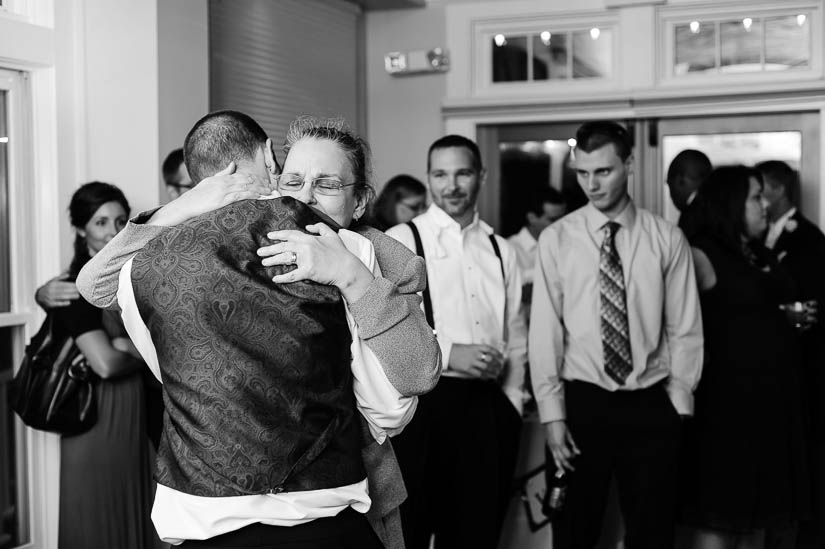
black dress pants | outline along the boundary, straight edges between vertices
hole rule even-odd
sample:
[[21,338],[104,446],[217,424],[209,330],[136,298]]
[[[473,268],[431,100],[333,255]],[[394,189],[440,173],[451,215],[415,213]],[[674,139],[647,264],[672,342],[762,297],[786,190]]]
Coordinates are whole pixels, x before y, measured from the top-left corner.
[[573,459],[574,472],[570,476],[565,504],[553,526],[554,549],[592,549],[598,541],[611,479],[615,476],[619,495],[619,502],[625,525],[625,549],[665,549],[673,547],[677,483],[677,467],[681,438],[681,421],[662,384],[644,390],[609,392],[589,383],[575,381],[564,384],[568,429],[582,454]]
[[521,425],[521,418],[496,382],[442,377],[434,390],[420,397],[416,414],[404,431],[392,440],[404,478],[409,498],[400,506],[406,549],[426,549],[434,533],[436,549],[471,547],[475,549],[496,548],[512,490],[513,475],[517,458]]

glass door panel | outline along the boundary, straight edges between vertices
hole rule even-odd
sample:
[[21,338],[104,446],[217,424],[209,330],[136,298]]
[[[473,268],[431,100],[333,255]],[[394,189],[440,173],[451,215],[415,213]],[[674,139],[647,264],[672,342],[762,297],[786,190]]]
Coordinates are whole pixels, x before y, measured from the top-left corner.
[[678,221],[678,212],[670,199],[665,181],[667,169],[676,154],[686,149],[696,149],[706,154],[714,167],[736,164],[751,166],[766,160],[782,160],[800,172],[801,191],[800,208],[805,216],[817,222],[821,222],[819,171],[819,152],[818,115],[813,113],[778,114],[662,120],[658,122],[659,146],[657,161],[653,164],[655,172],[648,175],[647,180],[658,181],[662,184],[662,199],[659,210],[666,219],[674,222]]

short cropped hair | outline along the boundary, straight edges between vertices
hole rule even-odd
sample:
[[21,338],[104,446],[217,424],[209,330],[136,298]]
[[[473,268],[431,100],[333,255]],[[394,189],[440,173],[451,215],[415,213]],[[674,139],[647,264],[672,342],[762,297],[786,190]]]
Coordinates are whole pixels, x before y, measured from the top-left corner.
[[578,129],[576,135],[576,148],[588,153],[592,152],[608,144],[613,144],[617,154],[623,161],[627,160],[632,151],[633,145],[632,139],[628,130],[618,123],[611,121],[592,121],[582,124]]
[[165,159],[162,165],[162,174],[165,184],[174,186],[178,183],[176,178],[180,165],[184,163],[184,154],[182,148],[177,148],[170,152]]
[[193,183],[197,184],[205,178],[223,170],[230,162],[253,161],[258,151],[266,144],[267,135],[258,123],[245,113],[229,110],[211,112],[199,120],[186,136],[183,149],[186,166]]
[[473,162],[473,168],[479,173],[483,168],[481,157],[478,145],[473,141],[463,136],[452,134],[440,138],[433,142],[428,151],[427,158],[427,171],[430,172],[432,151],[437,150],[451,148],[466,148],[471,154]]
[[798,205],[800,186],[798,173],[785,162],[776,160],[770,160],[759,163],[755,167],[763,176],[766,183],[770,182],[773,186],[779,186],[783,188],[786,195],[792,204]]
[[701,182],[707,178],[713,169],[710,159],[703,152],[693,149],[685,149],[678,153],[671,162],[668,168],[666,181],[671,182],[675,180],[677,175],[682,175],[687,174],[695,178]]

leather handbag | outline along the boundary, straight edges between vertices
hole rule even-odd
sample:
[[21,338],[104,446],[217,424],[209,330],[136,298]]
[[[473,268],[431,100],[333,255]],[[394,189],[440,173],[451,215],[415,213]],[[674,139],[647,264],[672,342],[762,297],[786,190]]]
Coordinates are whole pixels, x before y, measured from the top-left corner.
[[98,421],[94,390],[98,377],[92,370],[70,335],[61,332],[53,314],[49,313],[40,329],[27,346],[22,363],[11,385],[11,406],[26,425],[36,429],[68,435],[76,435],[89,430]]

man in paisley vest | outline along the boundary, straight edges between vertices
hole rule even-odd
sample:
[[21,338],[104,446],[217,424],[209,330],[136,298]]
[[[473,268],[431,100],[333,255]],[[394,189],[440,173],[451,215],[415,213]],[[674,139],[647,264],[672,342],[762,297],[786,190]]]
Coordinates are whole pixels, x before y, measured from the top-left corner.
[[[215,142],[226,145],[226,134],[236,133],[231,143],[252,143],[243,154],[229,153],[237,168],[235,174],[207,181],[149,218],[158,225],[131,223],[132,229],[78,284],[98,305],[110,305],[121,264],[119,299],[126,315],[131,305],[133,331],[163,379],[167,412],[157,474],[160,483],[153,516],[161,536],[172,542],[210,538],[240,545],[249,536],[270,536],[274,543],[304,540],[310,545],[325,536],[369,546],[375,535],[361,528],[361,514],[372,504],[370,521],[386,547],[400,547],[396,508],[405,495],[388,437],[407,422],[414,406],[411,395],[429,390],[437,379],[441,361],[414,292],[421,288],[420,265],[370,230],[362,231],[369,239],[344,230],[335,234],[336,225],[348,225],[361,203],[347,217],[311,198],[242,201],[204,214],[222,204],[263,194],[262,177],[278,171],[269,141],[253,120],[226,110],[201,119],[187,138],[187,163],[197,159],[200,151],[220,156]],[[268,273],[254,253],[273,229],[295,233],[308,239],[297,262],[293,251]],[[323,163],[323,157],[312,157],[314,150],[331,140],[299,139],[294,157]],[[365,273],[370,277],[355,296],[349,274],[330,280],[328,270]],[[206,172],[196,162],[188,168],[197,182]],[[330,220],[302,203],[335,213]],[[271,284],[273,277],[296,280],[295,284]],[[341,180],[350,179],[359,170],[343,170]],[[227,154],[215,161],[227,165]],[[223,132],[217,141],[211,129]]]

